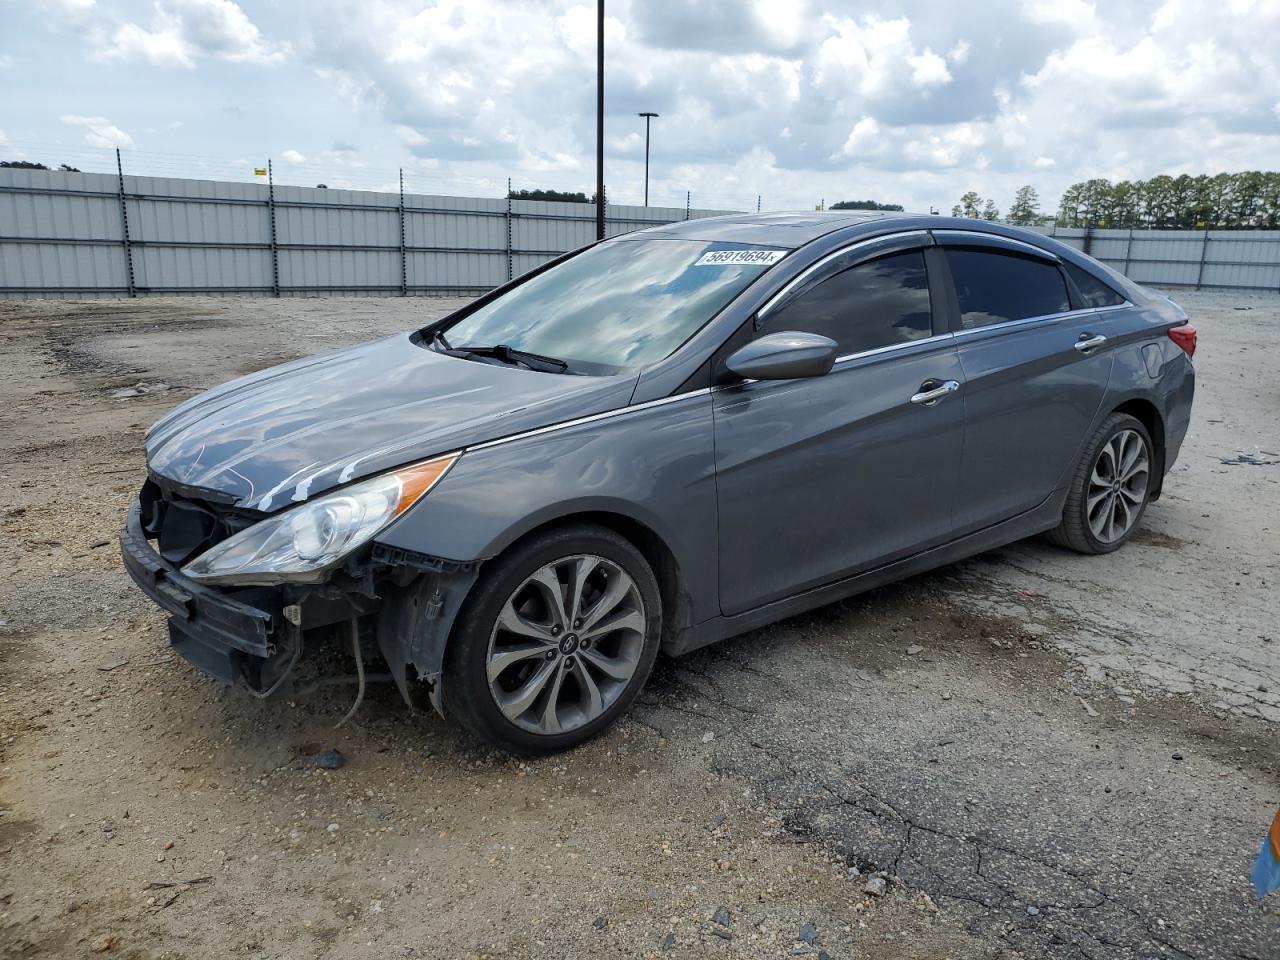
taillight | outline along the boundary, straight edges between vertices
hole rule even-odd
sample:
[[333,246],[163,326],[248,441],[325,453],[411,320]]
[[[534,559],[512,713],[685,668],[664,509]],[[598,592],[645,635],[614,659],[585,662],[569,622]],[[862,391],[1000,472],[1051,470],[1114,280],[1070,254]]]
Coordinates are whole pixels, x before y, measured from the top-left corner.
[[1180,326],[1170,328],[1167,333],[1171,340],[1190,357],[1194,356],[1197,345],[1197,330],[1192,324],[1185,324]]

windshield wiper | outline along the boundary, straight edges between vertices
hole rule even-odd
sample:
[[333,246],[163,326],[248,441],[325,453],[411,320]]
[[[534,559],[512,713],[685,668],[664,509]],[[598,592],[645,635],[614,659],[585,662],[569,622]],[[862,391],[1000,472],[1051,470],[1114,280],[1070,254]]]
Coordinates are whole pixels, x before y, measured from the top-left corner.
[[569,364],[561,359],[513,348],[506,344],[483,346],[470,345],[456,348],[449,347],[442,334],[437,333],[432,343],[440,343],[444,348],[441,352],[451,356],[468,357],[492,357],[502,362],[541,372],[563,373],[568,370]]

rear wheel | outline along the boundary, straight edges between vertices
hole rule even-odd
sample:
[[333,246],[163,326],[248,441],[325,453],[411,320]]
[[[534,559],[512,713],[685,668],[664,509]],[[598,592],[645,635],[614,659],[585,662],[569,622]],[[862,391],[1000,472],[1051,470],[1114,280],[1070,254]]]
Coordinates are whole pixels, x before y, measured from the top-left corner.
[[1106,418],[1086,449],[1072,479],[1061,524],[1047,535],[1049,539],[1060,546],[1085,554],[1100,554],[1115,551],[1131,537],[1146,508],[1153,485],[1153,445],[1148,431],[1140,421],[1130,415],[1115,413]]
[[656,578],[642,554],[628,541],[606,528],[582,525],[541,534],[521,544],[489,565],[461,613],[447,652],[442,692],[446,711],[479,737],[505,749],[522,753],[548,753],[574,746],[601,731],[627,709],[649,676],[657,653],[661,629],[661,602]]

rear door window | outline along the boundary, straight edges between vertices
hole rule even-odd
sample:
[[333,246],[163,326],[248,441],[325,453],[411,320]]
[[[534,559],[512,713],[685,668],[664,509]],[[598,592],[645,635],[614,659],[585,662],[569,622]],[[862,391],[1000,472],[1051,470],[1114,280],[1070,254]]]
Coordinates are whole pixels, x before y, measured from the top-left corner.
[[838,344],[842,356],[932,336],[931,306],[927,272],[922,251],[913,250],[885,256],[853,267],[831,277],[774,313],[767,315],[761,332],[802,331],[826,335]]
[[983,249],[947,248],[945,253],[958,298],[962,329],[972,329],[994,324],[1060,313],[1071,310],[1065,279],[1055,264],[1031,257]]
[[1091,273],[1071,263],[1064,261],[1064,265],[1082,299],[1084,307],[1101,307],[1118,305],[1125,302],[1125,298]]

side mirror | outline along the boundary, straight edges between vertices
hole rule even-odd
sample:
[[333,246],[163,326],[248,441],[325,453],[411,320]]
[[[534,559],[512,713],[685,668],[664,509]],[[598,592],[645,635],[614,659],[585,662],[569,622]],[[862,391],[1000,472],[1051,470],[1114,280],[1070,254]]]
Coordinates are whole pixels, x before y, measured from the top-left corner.
[[785,331],[763,336],[743,346],[730,355],[725,363],[729,371],[744,379],[761,380],[778,380],[821,376],[829,372],[838,356],[839,348],[836,342],[827,337],[807,332]]

